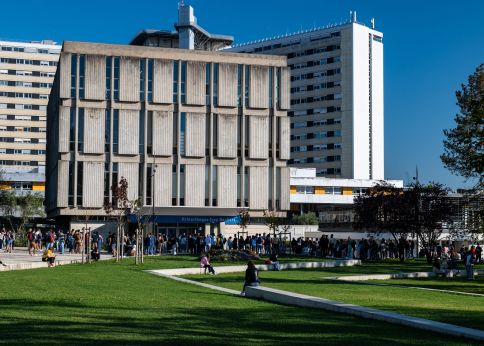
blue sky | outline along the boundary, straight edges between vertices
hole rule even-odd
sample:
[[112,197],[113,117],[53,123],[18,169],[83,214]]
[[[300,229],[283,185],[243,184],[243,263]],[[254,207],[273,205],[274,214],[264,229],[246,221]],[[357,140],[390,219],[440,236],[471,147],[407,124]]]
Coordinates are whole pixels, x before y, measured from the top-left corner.
[[[385,174],[387,179],[411,179],[418,165],[420,181],[435,180],[454,188],[464,185],[463,178],[451,175],[442,165],[438,156],[442,153],[442,129],[454,126],[453,118],[457,110],[454,93],[480,63],[484,62],[484,0],[468,1],[392,1],[306,0],[302,1],[274,0],[259,1],[251,0],[185,0],[193,5],[200,24],[211,32],[233,35],[238,43],[338,22],[348,18],[350,9],[358,12],[358,20],[367,23],[374,16],[377,30],[384,32],[385,56]],[[21,40],[37,40],[50,38],[60,42],[64,40],[74,40],[117,43],[127,43],[139,31],[145,28],[172,29],[177,17],[177,0],[96,0],[70,1],[50,0],[46,2],[24,0],[20,2],[4,1],[1,5],[0,39]]]

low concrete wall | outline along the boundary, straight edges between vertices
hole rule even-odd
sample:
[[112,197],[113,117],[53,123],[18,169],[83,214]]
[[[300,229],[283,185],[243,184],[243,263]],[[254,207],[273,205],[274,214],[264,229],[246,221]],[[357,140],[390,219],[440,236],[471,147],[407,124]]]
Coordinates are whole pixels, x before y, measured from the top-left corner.
[[[280,265],[281,269],[300,269],[323,268],[329,268],[345,266],[361,265],[361,260],[337,260],[335,261],[309,262],[281,263]],[[174,275],[193,275],[203,273],[205,269],[196,267],[198,268],[179,268],[175,269],[153,270],[147,270],[146,272],[155,274]],[[223,273],[242,272],[247,269],[247,265],[241,265],[237,266],[215,266],[216,273]],[[269,270],[273,270],[273,265],[258,265],[257,268],[262,271]]]
[[[345,281],[360,281],[379,280],[402,279],[408,279],[423,278],[434,277],[438,275],[433,272],[413,272],[411,273],[382,274],[360,275],[329,277],[324,277],[324,279],[338,280]],[[458,271],[454,271],[452,276],[465,276],[467,275],[465,270]],[[473,271],[475,275],[484,274],[484,269],[478,269]]]
[[403,325],[458,337],[463,337],[480,341],[484,341],[484,331],[469,328],[461,327],[450,324],[433,321],[375,309],[336,301],[279,290],[258,286],[260,287],[246,287],[246,297],[255,298],[286,305],[327,310],[339,313],[343,313],[365,318]]
[[[39,257],[39,262],[20,263],[8,264],[4,266],[0,266],[0,272],[4,271],[23,270],[43,268],[47,268],[48,266],[47,262],[42,262]],[[75,260],[56,260],[55,262],[55,266],[83,263],[81,259],[77,259]],[[111,259],[111,257],[109,258],[102,258],[102,260],[109,259]]]

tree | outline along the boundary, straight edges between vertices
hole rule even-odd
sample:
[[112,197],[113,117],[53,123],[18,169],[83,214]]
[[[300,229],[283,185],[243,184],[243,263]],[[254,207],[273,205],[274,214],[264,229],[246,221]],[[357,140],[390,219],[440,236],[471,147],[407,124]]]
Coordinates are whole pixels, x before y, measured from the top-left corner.
[[317,225],[319,224],[319,220],[317,216],[314,212],[310,212],[303,214],[294,216],[292,219],[293,224],[298,225]]
[[432,253],[440,237],[444,228],[452,224],[453,205],[448,195],[450,190],[439,183],[432,182],[424,186],[418,182],[411,185],[406,194],[409,207],[409,213],[410,217],[408,221],[411,230],[415,232],[421,242],[421,245]]
[[144,259],[143,246],[144,235],[145,217],[142,212],[143,202],[142,198],[139,198],[133,201],[129,201],[129,205],[130,213],[135,216],[137,224],[136,235],[136,253],[135,264],[144,263]]
[[246,228],[247,228],[250,222],[250,215],[248,209],[240,209],[238,214],[239,218],[238,220],[238,224],[241,230],[241,232],[246,232]]
[[19,195],[15,191],[5,190],[0,190],[0,209],[9,224],[10,228],[17,233],[20,238],[25,234],[24,230],[25,224],[35,217],[44,217],[45,215],[43,203],[44,199],[43,196],[37,193],[27,193],[23,195]]
[[408,221],[409,217],[409,201],[405,198],[406,194],[403,190],[385,182],[381,182],[368,189],[365,194],[355,197],[353,206],[354,212],[354,222],[353,227],[356,229],[364,229],[369,233],[374,233],[389,232],[397,243],[402,238],[406,239],[410,230]]
[[385,231],[389,231],[398,243],[407,238],[410,233],[416,237],[429,252],[433,251],[444,228],[452,224],[452,204],[448,196],[449,190],[439,183],[431,183],[424,185],[417,182],[404,189],[396,188],[386,183],[378,184],[370,189],[363,195],[356,197],[354,205],[355,220],[354,227],[358,229],[366,229],[368,233],[379,233]]
[[271,209],[270,209],[263,211],[264,221],[264,222],[269,229],[273,232],[274,237],[276,236],[276,232],[280,223],[281,219],[276,211]]
[[128,196],[128,181],[122,176],[119,182],[114,182],[111,188],[112,192],[112,198],[111,202],[106,202],[104,205],[104,210],[106,214],[113,217],[116,222],[117,229],[116,234],[116,261],[119,261],[123,254],[122,253],[124,250],[122,245],[124,237],[124,229],[126,221],[126,214],[130,207]]
[[460,109],[460,113],[455,116],[456,127],[452,129],[448,129],[444,130],[445,138],[443,142],[444,146],[444,153],[440,156],[445,167],[455,174],[460,175],[467,179],[474,178],[478,179],[478,184],[482,186],[483,182],[484,160],[484,64],[481,64],[472,75],[468,76],[468,85],[461,85],[462,89],[456,92],[457,104]]

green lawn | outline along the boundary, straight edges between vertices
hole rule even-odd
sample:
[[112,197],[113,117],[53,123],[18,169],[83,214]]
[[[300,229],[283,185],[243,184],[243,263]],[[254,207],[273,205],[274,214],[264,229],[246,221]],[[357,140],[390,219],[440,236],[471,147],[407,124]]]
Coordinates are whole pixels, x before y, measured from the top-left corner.
[[[345,344],[372,345],[405,344],[412,345],[473,344],[467,341],[424,331],[317,310],[288,307],[229,295],[145,273],[140,270],[191,266],[198,264],[198,260],[189,258],[159,257],[147,259],[144,266],[134,266],[131,258],[120,264],[112,262],[101,262],[89,265],[73,265],[33,270],[0,272],[0,344],[12,345],[67,344],[85,345],[104,344],[135,345],[323,345]],[[239,275],[233,277],[233,286],[240,289],[241,281]],[[268,283],[268,276],[276,273],[263,273],[263,281]],[[282,274],[296,273],[287,271]]]
[[[278,272],[270,271],[260,272],[261,283],[265,286],[330,299],[380,309],[392,311],[408,315],[480,329],[484,329],[484,297],[465,296],[448,293],[410,289],[402,287],[367,285],[356,282],[352,283],[323,279],[326,276],[358,274],[370,272],[366,264],[364,266],[309,270],[290,270]],[[213,276],[188,276],[193,279],[229,288],[240,289],[243,281],[243,273],[232,273]],[[434,284],[438,284],[440,289],[454,289],[457,285],[463,290],[483,291],[484,283],[482,279],[467,285],[462,279],[442,281],[434,280]],[[394,270],[388,269],[387,272],[399,272],[402,268]],[[375,264],[376,268],[385,264]],[[377,284],[382,281],[373,281]],[[405,282],[411,283],[412,279]],[[394,280],[388,280],[389,284]]]

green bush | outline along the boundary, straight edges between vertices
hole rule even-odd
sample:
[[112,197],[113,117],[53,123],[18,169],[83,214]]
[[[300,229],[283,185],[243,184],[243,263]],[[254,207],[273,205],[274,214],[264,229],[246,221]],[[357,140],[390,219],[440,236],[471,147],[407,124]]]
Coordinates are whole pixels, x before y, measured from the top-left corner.
[[297,215],[292,218],[292,223],[296,225],[317,225],[319,224],[319,220],[315,213],[313,212],[309,212],[301,215]]

